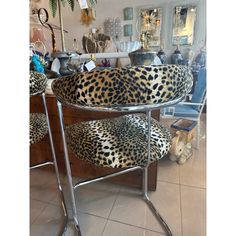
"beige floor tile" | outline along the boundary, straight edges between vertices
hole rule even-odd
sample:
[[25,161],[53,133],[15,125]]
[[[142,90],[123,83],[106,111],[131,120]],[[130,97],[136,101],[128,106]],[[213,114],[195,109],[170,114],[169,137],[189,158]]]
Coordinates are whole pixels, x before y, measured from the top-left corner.
[[[51,203],[55,205],[61,205],[60,200],[59,202],[58,186],[56,176],[52,166],[49,167],[45,167],[37,169],[31,170],[30,173],[30,198],[33,199],[48,203]],[[64,175],[60,175],[60,179],[62,186],[64,185],[66,180]],[[56,201],[55,203],[53,202]]]
[[[141,196],[137,190],[128,190],[123,188],[116,201],[109,218],[113,220],[144,228],[158,232],[165,233],[161,226],[159,222],[155,219],[153,215],[145,203],[142,199]],[[160,212],[163,217],[171,228],[175,235],[181,236],[181,221],[180,204],[179,185],[162,182],[158,182],[156,192],[150,192],[150,197],[154,204]]]
[[79,215],[80,219],[80,223],[81,233],[83,236],[101,236],[105,226],[107,220],[102,218],[86,214],[80,213]]
[[129,236],[163,236],[163,234],[159,234],[159,233],[147,230],[133,226],[124,224],[117,222],[112,221],[108,221],[108,222],[102,236],[122,236],[120,235]]
[[165,236],[166,234],[159,233],[152,231],[148,230],[144,230],[143,236]]
[[130,224],[134,226],[145,227],[146,219],[147,212],[148,210],[143,200],[142,199],[141,192],[135,189],[131,189],[124,187],[123,187],[120,192],[115,203],[110,216],[109,219],[118,221],[124,223]]
[[[107,221],[106,219],[90,215],[89,214],[79,213],[80,227],[82,236],[101,236],[104,229],[105,225]],[[75,235],[70,235],[73,236]]]
[[110,221],[109,220],[106,226],[102,236],[118,236],[122,235],[137,236],[142,236],[144,231],[143,229],[128,225],[123,224],[118,222]]
[[36,180],[35,185],[33,184],[35,183],[31,183],[30,190],[30,198],[36,200],[38,200],[44,202],[49,203],[55,199],[58,193],[57,192],[57,187],[55,183],[47,183],[40,185],[39,185]]
[[159,161],[159,165],[157,175],[158,181],[165,181],[167,182],[179,184],[179,166],[176,162],[172,162],[167,156]]
[[[55,206],[49,204],[31,226],[30,233],[30,235],[37,236],[49,236],[58,235],[61,225],[62,227],[63,218],[61,209]],[[106,219],[90,215],[81,213],[79,213],[79,221],[81,232],[83,236],[101,236],[105,226],[107,220]],[[66,235],[69,236],[74,236],[73,231],[71,225],[70,225],[67,231]]]
[[51,183],[56,181],[56,180],[52,165],[39,168],[30,170],[30,185],[36,186],[40,186]]
[[206,234],[206,192],[204,189],[192,188],[194,187],[181,186],[181,196],[182,214],[183,236],[205,236]]
[[47,204],[36,200],[30,199],[30,224],[32,224],[35,220],[41,213],[45,208],[46,208]]
[[35,236],[43,236],[41,235],[48,236],[57,235],[59,232],[61,225],[62,227],[63,217],[62,210],[58,207],[48,204],[47,206],[32,224],[30,230],[30,235]]
[[[157,190],[154,192],[150,192],[150,198],[164,219],[171,229],[174,236],[180,236],[182,235],[181,224],[181,215],[180,194],[180,190],[179,185],[162,182],[158,182],[157,185]],[[152,225],[156,225],[156,222],[153,217],[152,217],[150,221],[149,222],[150,226],[148,225],[149,230],[150,229],[154,229]]]
[[[167,159],[160,160],[157,187],[156,192],[150,192],[150,198],[172,230],[174,236],[206,236],[206,226],[205,189],[206,187],[206,155],[205,118],[203,116],[200,150],[195,152],[193,157],[187,161],[184,165],[179,165]],[[142,199],[140,190],[124,187],[120,189],[119,185],[99,182],[94,184],[84,186],[76,190],[77,205],[79,212],[80,225],[83,236],[101,236],[104,230],[103,236],[113,236],[117,235],[132,236],[132,235],[159,236],[163,235],[164,231]],[[55,174],[51,167],[51,171],[47,171],[40,169],[30,171],[30,209],[31,235],[38,236],[56,235],[63,220],[62,211],[58,195]],[[65,176],[62,176],[62,180],[66,199],[69,203],[68,192],[68,187],[65,187]],[[112,220],[106,221],[107,216]],[[70,210],[72,205],[68,204]],[[69,230],[67,236],[71,235]]]
[[[80,212],[87,213],[106,218],[109,216],[111,210],[120,188],[120,186],[119,185],[101,182],[96,182],[98,183],[95,183],[80,187],[75,190],[76,204],[77,210]],[[65,199],[68,209],[72,209],[68,186],[64,186],[63,190],[65,198]],[[59,194],[58,194],[49,202],[54,205],[61,206],[60,197],[59,199]]]
[[88,213],[107,218],[109,215],[120,188],[120,186],[107,183],[105,183],[99,182],[101,183],[96,183],[87,185],[77,189],[76,192],[77,207],[78,211],[86,213]]
[[201,140],[201,144],[199,150],[194,149],[194,153],[192,157],[184,164],[180,166],[180,184],[185,185],[198,187],[202,188],[206,188],[206,145],[205,140]]
[[[51,183],[52,189],[53,187],[55,191],[54,191],[55,193],[52,198],[48,199],[47,198],[47,202],[53,205],[57,206],[61,206],[61,200],[60,196],[61,196],[59,191],[57,187],[57,185],[56,178],[54,182],[55,183]],[[62,175],[61,173],[60,178],[61,185],[63,192],[65,201],[66,201],[67,203],[69,194],[67,182],[65,175]],[[49,190],[48,186],[47,189]],[[32,190],[30,191],[35,191],[33,190]]]

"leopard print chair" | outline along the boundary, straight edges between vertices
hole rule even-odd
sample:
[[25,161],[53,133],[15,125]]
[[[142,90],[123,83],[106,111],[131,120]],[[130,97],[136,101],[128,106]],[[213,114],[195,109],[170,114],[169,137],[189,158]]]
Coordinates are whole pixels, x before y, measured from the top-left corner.
[[[140,66],[121,68],[116,68],[100,71],[96,70],[89,72],[79,73],[63,77],[53,81],[52,85],[52,89],[57,99],[65,156],[66,165],[71,193],[75,193],[74,192],[75,187],[70,175],[71,171],[68,157],[67,144],[77,157],[100,167],[123,168],[125,172],[141,168],[143,172],[144,179],[143,194],[148,205],[153,210],[156,217],[160,220],[168,235],[172,235],[171,231],[165,222],[150,201],[147,195],[147,168],[151,162],[162,158],[167,154],[171,146],[171,135],[168,129],[151,117],[151,111],[166,106],[175,104],[181,101],[184,97],[191,89],[193,80],[192,75],[188,67],[177,65],[159,65],[157,66]],[[73,108],[79,108],[96,111],[119,111],[133,113],[115,118],[82,122],[66,125],[63,123],[63,117],[62,106],[69,106]],[[72,201],[74,218],[77,219],[76,205],[72,194],[71,199]],[[74,220],[75,225],[80,234],[78,220]],[[82,182],[82,185],[90,183],[95,180],[90,180]],[[114,174],[106,177],[115,176]],[[80,186],[80,183],[75,186]]]
[[42,97],[45,113],[30,113],[30,145],[32,145],[40,141],[49,133],[49,137],[52,154],[52,161],[48,161],[41,163],[33,165],[30,168],[31,170],[34,169],[48,165],[53,165],[54,167],[56,177],[57,181],[57,185],[62,206],[64,213],[65,219],[64,217],[63,231],[68,217],[67,211],[64,206],[65,206],[65,202],[61,184],[60,180],[58,167],[55,152],[49,120],[47,107],[45,95],[46,84],[47,82],[47,78],[45,74],[39,73],[34,71],[30,71],[29,82],[30,92],[30,96],[42,96]]
[[[30,145],[38,142],[42,140],[48,132],[48,128],[46,116],[44,113],[31,113],[30,116]],[[31,71],[30,74],[30,78],[29,82],[30,88],[30,96],[33,96],[41,94],[45,91],[47,79],[46,75],[44,74],[33,71]]]

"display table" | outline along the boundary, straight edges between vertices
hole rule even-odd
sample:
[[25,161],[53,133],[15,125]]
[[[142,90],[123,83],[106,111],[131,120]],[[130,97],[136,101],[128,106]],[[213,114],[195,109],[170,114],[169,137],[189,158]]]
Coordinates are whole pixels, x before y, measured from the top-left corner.
[[[60,126],[57,108],[56,98],[48,89],[48,93],[46,97],[48,109],[52,132],[59,169],[64,172],[65,171],[63,147],[60,130]],[[81,160],[77,157],[76,157],[71,153],[68,155],[71,156],[72,175],[77,177],[86,178],[91,178],[115,172],[121,170],[119,169],[105,168],[97,167],[85,161]],[[124,113],[108,112],[95,112],[83,110],[74,110],[67,107],[64,110],[65,124],[74,122],[83,121],[87,121],[97,119],[101,119],[115,117],[125,114]],[[51,159],[51,152],[48,135],[42,141],[36,144],[30,146],[30,163],[31,165],[47,160]],[[142,186],[142,175],[140,170],[132,172],[106,180],[121,184],[141,188]],[[149,168],[149,190],[156,190],[157,174],[157,161],[151,164]],[[35,96],[30,99],[30,112],[43,112],[43,105],[40,97]],[[159,120],[159,110],[157,110],[152,112],[153,118]]]

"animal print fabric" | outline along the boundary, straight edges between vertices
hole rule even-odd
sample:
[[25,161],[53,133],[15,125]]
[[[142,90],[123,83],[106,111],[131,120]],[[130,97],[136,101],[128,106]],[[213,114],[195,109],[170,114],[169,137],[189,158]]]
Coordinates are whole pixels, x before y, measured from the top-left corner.
[[[52,85],[52,89],[58,100],[68,105],[72,105],[102,107],[110,107],[120,105],[142,105],[159,104],[181,98],[189,92],[192,86],[193,78],[189,68],[185,66],[175,65],[159,65],[157,66],[140,66],[121,68],[115,68],[107,70],[86,72],[65,76],[53,81]],[[78,123],[66,126],[65,130],[68,144],[73,152],[80,158],[102,167],[123,168],[137,166],[145,166],[147,163],[147,157],[146,116],[141,114],[132,114],[123,116],[116,118],[85,122]],[[152,118],[151,137],[151,161],[160,159],[168,153],[171,145],[171,137],[170,132],[157,121]]]
[[38,142],[43,139],[46,134],[47,134],[48,130],[48,128],[47,124],[46,115],[42,113],[31,113],[30,116],[30,145],[34,144]]
[[30,71],[29,86],[30,84],[30,95],[35,95],[44,91],[46,87],[47,78],[45,74],[39,73],[34,71]]
[[[145,114],[133,114],[131,115],[127,115],[116,118],[93,121],[83,122],[67,126],[66,131],[67,142],[73,153],[80,158],[88,161],[98,166],[117,168],[123,168],[137,166],[145,166],[147,163],[147,136],[146,127],[147,123]],[[171,136],[170,131],[154,119],[152,119],[151,138],[151,162],[161,158],[167,154],[170,148]]]
[[142,66],[119,68],[108,69],[100,71],[94,70],[96,71],[78,73],[60,78],[52,82],[52,88],[53,92],[60,101],[76,105],[89,106],[108,106],[110,107],[120,105],[140,105],[161,103],[174,100],[188,93],[192,86],[192,82],[193,78],[189,68],[185,66],[177,65],[159,65],[155,66]]

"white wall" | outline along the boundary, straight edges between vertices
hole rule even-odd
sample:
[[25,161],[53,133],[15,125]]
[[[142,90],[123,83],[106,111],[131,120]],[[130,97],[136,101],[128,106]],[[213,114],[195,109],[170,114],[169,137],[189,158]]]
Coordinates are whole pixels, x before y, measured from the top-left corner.
[[[176,5],[184,5],[191,4],[197,6],[197,17],[195,27],[195,32],[193,46],[192,44],[191,49],[198,53],[200,48],[205,45],[206,35],[206,0],[98,0],[98,3],[96,7],[96,20],[93,24],[88,27],[81,25],[80,20],[80,10],[79,5],[77,1],[75,1],[75,8],[73,12],[70,9],[68,5],[62,8],[63,10],[63,14],[64,28],[70,32],[65,34],[66,48],[68,50],[74,50],[72,45],[74,37],[75,38],[80,41],[83,35],[89,32],[92,28],[96,28],[103,27],[104,20],[107,18],[114,18],[119,17],[123,24],[133,23],[135,33],[135,21],[123,21],[123,9],[126,7],[134,7],[134,18],[136,18],[136,15],[139,8],[144,7],[162,7],[162,28],[161,37],[164,44],[164,50],[169,57],[176,47],[172,45],[171,41],[172,37],[172,22],[173,10]],[[59,31],[55,31],[56,37],[57,48],[61,50],[61,44]],[[54,19],[50,14],[49,21],[58,25],[59,25],[58,12]],[[41,0],[41,6],[46,8],[49,12],[48,0]],[[188,46],[181,46],[180,49],[184,54]],[[47,36],[49,40],[49,43],[51,43],[51,38],[49,32]],[[135,37],[134,35],[133,39],[138,39],[138,35]],[[80,48],[82,51],[82,45],[80,42]],[[124,40],[128,40],[125,37]]]

